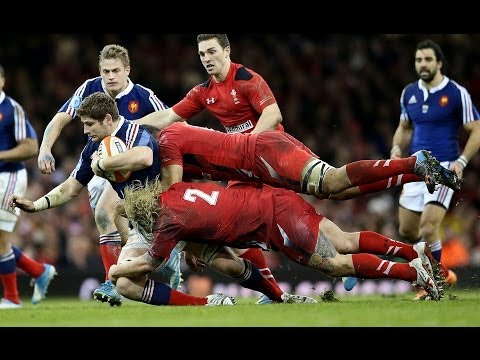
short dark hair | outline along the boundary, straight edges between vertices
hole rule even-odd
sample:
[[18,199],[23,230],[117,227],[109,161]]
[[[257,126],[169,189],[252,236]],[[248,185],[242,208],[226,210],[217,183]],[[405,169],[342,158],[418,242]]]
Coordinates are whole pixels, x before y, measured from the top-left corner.
[[442,63],[442,73],[445,73],[447,65],[447,61],[446,60],[443,52],[439,44],[438,44],[432,40],[428,39],[422,41],[417,44],[416,50],[432,49],[434,51],[437,61],[441,61]]
[[203,41],[205,41],[216,38],[218,42],[222,49],[224,49],[230,45],[229,38],[228,40],[227,34],[200,34],[198,35],[197,36],[197,44]]
[[107,94],[102,92],[96,92],[84,98],[81,104],[77,110],[77,115],[81,117],[88,117],[98,121],[102,122],[106,115],[110,114],[114,120],[119,119],[119,112],[115,100]]

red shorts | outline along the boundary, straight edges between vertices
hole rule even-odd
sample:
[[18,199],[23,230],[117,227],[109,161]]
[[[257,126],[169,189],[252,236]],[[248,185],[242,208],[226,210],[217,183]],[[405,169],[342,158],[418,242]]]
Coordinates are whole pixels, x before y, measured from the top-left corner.
[[300,184],[302,171],[306,164],[313,158],[318,158],[315,154],[302,143],[290,135],[286,133],[275,131],[268,131],[257,134],[255,150],[255,168],[254,173],[258,175],[262,181],[276,187],[286,188],[297,192],[301,191]]
[[306,265],[315,250],[317,244],[319,229],[319,225],[324,216],[316,212],[315,208],[308,203],[299,195],[291,191],[287,192],[279,190],[273,195],[274,203],[274,218],[277,226],[272,229],[272,235],[270,239],[270,247],[274,250],[282,252],[290,259],[302,265]]

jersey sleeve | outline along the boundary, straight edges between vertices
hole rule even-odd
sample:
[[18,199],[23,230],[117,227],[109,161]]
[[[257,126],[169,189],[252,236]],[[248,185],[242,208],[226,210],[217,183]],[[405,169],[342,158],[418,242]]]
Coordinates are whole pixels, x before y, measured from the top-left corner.
[[249,81],[243,83],[240,90],[254,108],[257,113],[261,114],[266,107],[272,104],[277,103],[276,99],[274,95],[266,81],[260,75],[255,73],[253,78]]
[[407,109],[404,102],[405,101],[405,97],[406,89],[408,88],[404,88],[401,94],[400,101],[400,107],[401,111],[400,116],[400,121],[404,121],[409,122],[410,120]]
[[71,173],[70,176],[74,178],[82,184],[83,186],[87,186],[89,181],[93,178],[94,174],[91,168],[91,156],[98,146],[95,147],[93,141],[89,140],[84,148],[76,165],[74,169]]
[[203,104],[201,99],[202,89],[200,85],[197,85],[189,91],[185,97],[179,102],[172,107],[174,112],[183,119],[189,119],[201,112],[205,108]]
[[158,136],[158,140],[160,152],[160,160],[161,166],[178,165],[183,165],[183,159],[182,152],[180,148],[180,140],[176,135],[171,133],[167,131],[161,131]]
[[35,130],[31,124],[23,108],[20,104],[13,100],[12,101],[13,111],[14,117],[13,115],[14,125],[14,132],[15,140],[18,142],[27,138],[37,139],[37,135]]

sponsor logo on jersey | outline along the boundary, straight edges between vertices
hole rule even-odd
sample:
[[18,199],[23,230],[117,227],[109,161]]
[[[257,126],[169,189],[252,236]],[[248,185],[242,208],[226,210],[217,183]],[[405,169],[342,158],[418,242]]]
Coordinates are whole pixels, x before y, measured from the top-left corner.
[[131,100],[128,105],[128,109],[130,113],[135,113],[139,111],[139,105],[138,101],[134,100]]
[[233,126],[227,127],[225,127],[226,132],[229,133],[239,133],[244,132],[253,128],[254,128],[254,126],[251,120],[249,120],[245,122],[244,123]]

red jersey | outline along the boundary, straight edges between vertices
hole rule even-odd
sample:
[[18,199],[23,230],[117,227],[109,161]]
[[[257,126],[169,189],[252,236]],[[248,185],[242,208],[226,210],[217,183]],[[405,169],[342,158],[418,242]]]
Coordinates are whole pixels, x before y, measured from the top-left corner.
[[257,134],[245,134],[239,133],[229,134],[206,128],[190,125],[183,122],[177,122],[163,129],[158,133],[161,166],[180,165],[185,169],[200,168],[197,174],[201,173],[211,180],[261,181],[272,186],[285,188],[300,192],[300,183],[301,173],[306,163],[316,156],[302,143],[286,133],[275,131],[267,131]]
[[316,248],[319,222],[324,218],[315,209],[294,192],[283,189],[277,189],[264,185],[252,186],[241,184],[227,188],[211,182],[201,183],[189,183],[181,182],[173,185],[158,197],[161,210],[154,232],[154,239],[148,253],[155,258],[168,258],[173,247],[180,241],[203,243],[241,248],[257,246],[261,243],[274,250],[283,252],[293,260],[305,264]]
[[[264,79],[257,73],[241,65],[232,62],[226,78],[223,82],[217,83],[212,77],[204,83],[198,85],[191,89],[183,99],[172,107],[175,113],[184,119],[188,119],[198,114],[203,110],[206,109],[219,120],[224,127],[227,133],[250,132],[254,129],[264,108],[277,102],[270,88]],[[283,125],[279,124],[277,130],[284,131]]]

